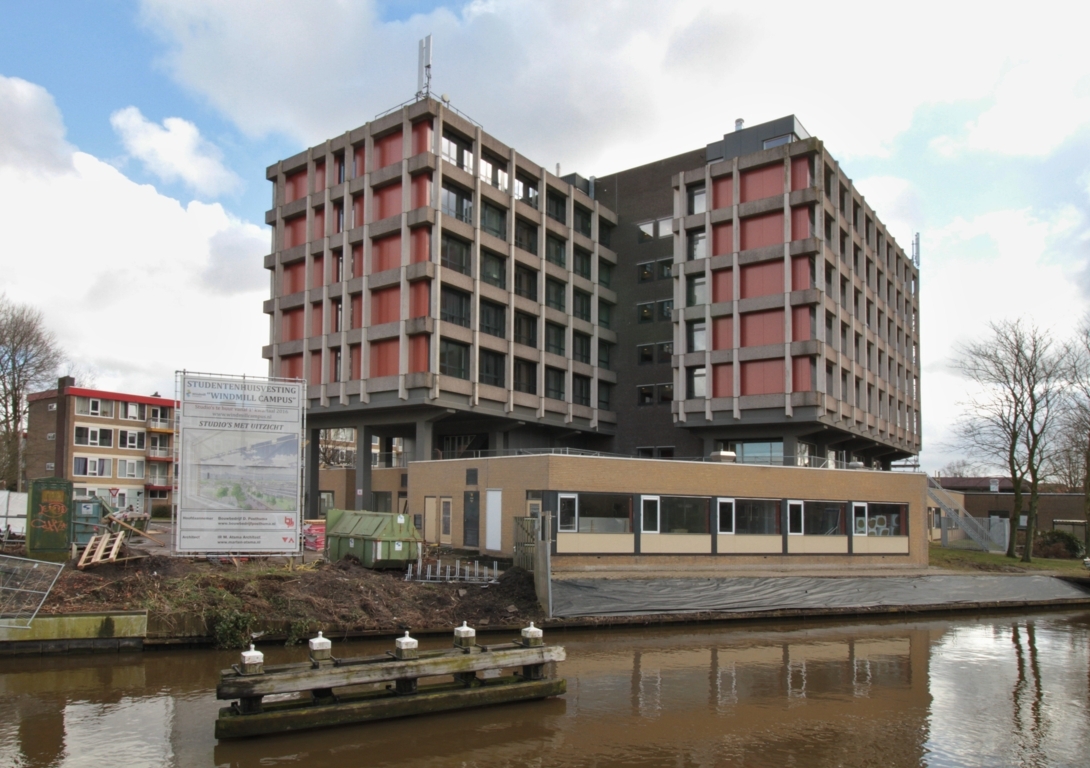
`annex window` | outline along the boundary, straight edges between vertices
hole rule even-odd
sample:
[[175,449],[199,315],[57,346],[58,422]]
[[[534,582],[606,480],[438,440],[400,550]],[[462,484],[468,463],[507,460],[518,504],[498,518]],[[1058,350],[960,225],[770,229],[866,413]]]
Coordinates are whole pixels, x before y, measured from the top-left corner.
[[466,328],[470,328],[470,298],[469,294],[442,285],[440,300],[440,319]]
[[546,260],[561,267],[566,267],[566,254],[565,256],[566,246],[565,241],[551,235],[546,235]]
[[444,339],[440,339],[440,373],[462,379],[469,379],[469,346]]
[[533,362],[517,358],[514,360],[514,390],[533,395],[537,394],[537,364]]
[[736,499],[734,504],[735,526],[735,534],[762,535],[780,535],[782,530],[780,516],[781,501],[777,500],[755,499]]
[[467,242],[443,233],[441,240],[441,265],[460,273],[468,275],[471,273],[471,246]]
[[592,216],[591,212],[577,205],[574,206],[573,223],[573,227],[575,231],[590,239],[592,232]]
[[517,263],[515,270],[515,293],[518,295],[536,302],[538,298],[538,272],[526,266]]
[[490,251],[482,250],[481,255],[481,259],[480,276],[482,281],[491,285],[501,288],[506,288],[506,259]]
[[573,374],[572,379],[572,402],[577,405],[590,406],[591,402],[591,381],[589,377]]
[[709,498],[672,496],[660,496],[659,501],[659,532],[666,534],[670,533],[683,534],[710,534],[709,518],[710,510],[710,502]]
[[732,534],[735,532],[734,509],[734,499],[726,498],[719,498],[716,500],[717,520],[717,532],[720,534]]
[[537,325],[538,321],[536,317],[520,312],[516,312],[514,319],[514,338],[515,342],[530,347],[537,348]]
[[574,494],[558,494],[558,530],[564,532],[577,532],[578,508],[578,496]]
[[472,194],[444,181],[441,191],[441,210],[444,215],[449,215],[465,223],[472,224],[473,212]]
[[565,400],[565,372],[560,369],[547,367],[545,371],[545,396],[552,399],[561,400]]
[[819,501],[804,501],[803,506],[803,534],[808,535],[847,535],[847,505],[841,502]]
[[506,308],[501,305],[482,300],[480,303],[479,328],[481,332],[501,338],[506,338]]
[[515,228],[515,245],[520,248],[534,255],[538,255],[538,242],[537,227],[534,225],[521,219],[516,219]]
[[561,311],[565,311],[566,305],[565,297],[566,291],[566,284],[548,277],[546,283],[545,302],[547,306]]
[[573,332],[572,341],[572,359],[578,362],[589,364],[591,359],[591,337],[583,333]]
[[478,354],[479,360],[479,383],[500,387],[504,387],[505,355],[490,350],[480,349]]
[[481,226],[482,230],[500,239],[507,240],[506,211],[488,203],[483,203],[481,213]]
[[564,499],[568,500],[568,510],[564,511],[564,520],[571,530],[576,530],[580,533],[631,533],[632,497],[626,494],[580,493],[576,499],[576,494],[560,494],[561,509],[564,510]]
[[545,323],[545,349],[547,352],[563,356],[565,353],[565,337],[566,329],[562,326],[551,323]]
[[659,533],[660,511],[660,500],[658,496],[641,496],[641,531],[649,533]]

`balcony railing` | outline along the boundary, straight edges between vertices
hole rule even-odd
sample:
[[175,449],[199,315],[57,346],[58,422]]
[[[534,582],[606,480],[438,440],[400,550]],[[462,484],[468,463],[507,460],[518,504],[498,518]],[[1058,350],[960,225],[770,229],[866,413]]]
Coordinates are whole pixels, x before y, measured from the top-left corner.
[[170,419],[156,418],[149,418],[147,424],[149,428],[172,429],[173,427],[173,423]]
[[146,450],[149,457],[162,458],[171,458],[173,455],[173,449],[169,447],[150,447]]

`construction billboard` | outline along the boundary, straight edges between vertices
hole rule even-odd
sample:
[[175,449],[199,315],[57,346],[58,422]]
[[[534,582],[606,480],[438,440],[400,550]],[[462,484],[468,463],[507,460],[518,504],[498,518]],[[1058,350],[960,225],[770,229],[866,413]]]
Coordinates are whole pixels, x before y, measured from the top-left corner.
[[220,376],[179,372],[178,379],[180,414],[178,421],[178,486],[174,552],[179,555],[252,553],[295,554],[301,551],[301,456],[304,412],[304,384],[297,380]]

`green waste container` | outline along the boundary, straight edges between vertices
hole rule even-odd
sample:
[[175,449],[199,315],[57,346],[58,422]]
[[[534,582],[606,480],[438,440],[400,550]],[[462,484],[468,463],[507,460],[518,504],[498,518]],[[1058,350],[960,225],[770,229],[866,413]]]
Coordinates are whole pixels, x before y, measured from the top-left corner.
[[355,556],[365,567],[378,569],[383,568],[400,568],[417,559],[420,551],[421,535],[414,525],[412,516],[407,514],[329,509],[326,516],[326,530],[325,539],[327,560],[336,561],[350,555]]

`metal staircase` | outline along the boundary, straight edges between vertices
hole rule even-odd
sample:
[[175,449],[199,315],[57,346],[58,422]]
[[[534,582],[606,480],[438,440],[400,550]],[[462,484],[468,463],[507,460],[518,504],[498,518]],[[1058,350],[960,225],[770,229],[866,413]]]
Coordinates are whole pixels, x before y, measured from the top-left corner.
[[958,527],[983,551],[1006,552],[1006,538],[1003,531],[995,531],[989,526],[985,526],[981,520],[972,516],[957,502],[932,478],[928,475],[928,494],[932,501],[943,510],[948,519],[956,520]]

